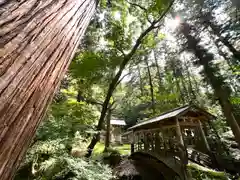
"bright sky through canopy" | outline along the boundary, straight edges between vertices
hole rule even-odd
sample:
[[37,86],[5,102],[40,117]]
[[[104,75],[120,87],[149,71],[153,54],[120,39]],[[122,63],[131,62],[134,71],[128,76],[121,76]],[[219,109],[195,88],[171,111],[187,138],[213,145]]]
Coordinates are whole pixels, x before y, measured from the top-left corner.
[[166,21],[166,26],[169,27],[169,28],[174,30],[175,29],[178,27],[181,21],[179,16],[177,16],[173,19],[170,19]]
[[120,20],[121,19],[121,15],[119,11],[115,11],[114,14],[114,19],[116,20]]

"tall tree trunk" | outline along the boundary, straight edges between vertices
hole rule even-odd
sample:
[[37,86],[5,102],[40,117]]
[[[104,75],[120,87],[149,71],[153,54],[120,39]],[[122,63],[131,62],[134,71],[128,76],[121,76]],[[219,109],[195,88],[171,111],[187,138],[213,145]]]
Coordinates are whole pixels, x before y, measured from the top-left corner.
[[59,85],[62,78],[67,69],[81,38],[84,33],[95,10],[97,1],[93,0],[23,0],[19,1],[4,1],[0,6],[0,103],[0,180],[11,180],[18,167],[20,162],[28,147],[40,122],[43,117],[56,89]]
[[138,66],[138,72],[139,76],[140,86],[141,95],[143,96],[144,94],[143,81],[142,79],[140,66],[138,64],[137,68]]
[[[236,62],[240,63],[240,51],[239,51],[228,41],[230,40],[222,36],[221,32],[221,28],[219,27],[220,26],[211,21],[213,18],[211,13],[210,13],[208,14],[207,15],[202,17],[204,21],[205,26],[210,27],[212,31],[219,39],[219,41],[220,41],[232,52],[233,56],[236,60]],[[236,64],[235,62],[234,64]]]
[[160,83],[158,83],[159,87],[158,86],[159,89],[159,94],[161,92],[162,88],[162,79],[159,65],[158,64],[157,56],[156,55],[156,51],[155,50],[153,51],[154,59],[156,67],[159,80],[158,82]]
[[196,100],[196,94],[193,88],[191,77],[191,75],[188,67],[186,63],[185,65],[185,68],[187,73],[188,85],[189,89],[188,87],[189,91],[190,94],[191,92],[191,95],[189,96],[190,98],[192,94],[192,98],[195,100]]
[[179,78],[181,83],[181,85],[183,89],[184,94],[183,92],[185,98],[187,99],[187,102],[191,101],[191,99],[190,92],[189,92],[185,82],[184,77],[182,74]]
[[191,29],[192,29],[187,23],[183,23],[182,28],[182,33],[185,37],[187,39],[188,49],[192,51],[199,60],[199,64],[203,66],[204,74],[214,91],[215,96],[219,99],[220,104],[222,108],[223,113],[226,118],[226,119],[232,130],[236,140],[240,148],[240,128],[237,122],[233,112],[233,107],[229,99],[229,95],[228,90],[225,86],[223,80],[222,80],[215,76],[214,72],[217,70],[211,66],[211,62],[214,58],[213,54],[210,53],[205,50],[202,46],[198,44],[200,40],[191,35]]
[[111,126],[111,116],[112,112],[111,111],[111,106],[108,111],[108,113],[106,117],[106,123],[107,127],[106,125],[106,130],[105,145],[105,151],[107,151],[110,146],[110,138],[111,134],[110,136]]
[[[234,68],[234,64],[233,64],[230,56],[229,58],[225,52],[224,53],[218,42],[216,41],[214,42],[216,46],[218,49],[218,51],[219,55],[223,57],[226,61],[230,69],[233,76],[234,76],[234,73],[239,70],[235,70]],[[234,92],[238,92],[238,88],[234,85],[236,85],[236,83],[232,83],[231,87]],[[236,79],[237,82],[240,83],[240,79]]]
[[177,90],[180,94],[180,97],[179,102],[183,104],[187,103],[186,102],[185,97],[180,86],[179,79],[178,78],[174,76],[174,78],[176,85]]
[[149,80],[150,92],[152,105],[153,115],[155,112],[155,106],[154,93],[154,89],[152,81],[151,73],[150,68],[148,62],[148,60],[145,56],[145,60],[144,60],[147,67],[148,76]]
[[232,57],[229,58],[226,53],[227,52],[223,52],[222,48],[219,43],[219,40],[215,40],[214,42],[215,46],[219,49],[218,50],[219,55],[223,57],[226,61],[228,65],[232,72],[234,72],[233,67],[233,65],[230,58]]

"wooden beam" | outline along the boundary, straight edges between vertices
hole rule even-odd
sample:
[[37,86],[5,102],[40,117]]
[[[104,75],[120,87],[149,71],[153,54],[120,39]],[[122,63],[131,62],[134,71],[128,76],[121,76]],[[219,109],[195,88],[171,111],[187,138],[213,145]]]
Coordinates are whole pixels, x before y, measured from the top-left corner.
[[198,120],[200,120],[198,119],[203,120],[208,120],[206,116],[201,116],[195,117],[187,116],[181,117],[181,116],[177,118],[179,119],[183,119],[181,120],[187,121],[189,118],[191,122],[191,120]]
[[205,145],[208,151],[210,152],[211,150],[206,137],[204,131],[202,127],[202,124],[200,120],[198,120],[200,132],[203,139]]
[[157,128],[153,128],[149,129],[151,128],[145,129],[140,129],[133,132],[149,132],[162,131],[164,129],[169,129],[177,127],[176,126],[176,124],[171,124],[173,125],[165,125],[161,127]]
[[176,120],[176,132],[179,139],[181,146],[182,144],[184,148],[185,145],[184,144],[183,137],[181,132],[181,128],[177,117]]
[[198,123],[190,122],[179,122],[179,125],[182,126],[191,126],[196,127],[194,126],[199,126]]
[[[164,126],[160,128],[144,129],[134,131],[134,135],[135,133],[139,133],[143,132],[145,133],[150,132],[154,132],[158,131],[160,132],[165,129],[177,128],[175,127],[178,125],[174,124],[172,125],[170,125]],[[194,127],[199,126],[198,122],[194,123],[192,122],[193,123],[189,122],[179,122],[179,125],[182,126],[190,126]]]

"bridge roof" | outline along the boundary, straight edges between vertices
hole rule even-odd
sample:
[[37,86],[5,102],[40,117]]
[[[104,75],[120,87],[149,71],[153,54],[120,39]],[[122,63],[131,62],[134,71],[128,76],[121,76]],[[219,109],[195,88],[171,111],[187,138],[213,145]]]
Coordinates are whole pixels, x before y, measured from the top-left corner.
[[202,114],[208,118],[210,121],[210,119],[214,119],[217,118],[213,115],[209,113],[203,109],[194,105],[184,105],[186,106],[179,107],[171,110],[164,113],[159,116],[155,117],[145,121],[143,121],[129,128],[129,130],[133,130],[134,129],[143,127],[143,126],[155,123],[168,119],[176,117],[179,117],[185,114],[190,111],[198,112]]

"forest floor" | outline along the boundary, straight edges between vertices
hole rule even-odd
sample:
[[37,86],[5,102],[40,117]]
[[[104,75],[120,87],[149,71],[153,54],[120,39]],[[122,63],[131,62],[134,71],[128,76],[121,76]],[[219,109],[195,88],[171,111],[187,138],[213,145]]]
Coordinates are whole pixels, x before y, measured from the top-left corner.
[[[122,155],[130,155],[130,145],[128,144],[124,144],[122,145],[115,145],[111,146],[111,148],[116,150]],[[94,149],[93,154],[96,154],[94,155],[102,153],[104,150],[104,144],[102,143],[97,143]]]

